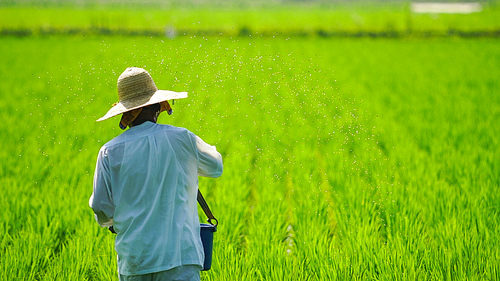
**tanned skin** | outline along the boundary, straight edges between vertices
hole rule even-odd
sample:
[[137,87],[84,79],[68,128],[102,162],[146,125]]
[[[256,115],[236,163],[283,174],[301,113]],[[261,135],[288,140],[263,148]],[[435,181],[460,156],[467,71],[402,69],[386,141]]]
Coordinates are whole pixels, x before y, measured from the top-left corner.
[[161,107],[160,104],[154,104],[143,108],[139,115],[136,118],[129,126],[130,127],[136,126],[141,124],[147,121],[150,121],[154,123],[157,123],[157,119],[159,115]]

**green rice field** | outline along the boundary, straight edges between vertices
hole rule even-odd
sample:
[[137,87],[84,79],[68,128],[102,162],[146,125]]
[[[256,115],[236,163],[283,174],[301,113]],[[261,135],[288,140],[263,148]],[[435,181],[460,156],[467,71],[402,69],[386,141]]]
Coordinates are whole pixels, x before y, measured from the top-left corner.
[[[200,188],[220,223],[216,232],[212,270],[200,273],[202,280],[500,280],[500,68],[500,42],[498,38],[354,38],[306,36],[206,35],[181,36],[171,39],[161,36],[60,35],[0,36],[0,110],[2,118],[0,125],[0,207],[0,280],[118,280],[113,234],[98,226],[88,205],[98,150],[105,143],[122,132],[118,126],[119,118],[95,123],[117,100],[116,79],[127,66],[136,66],[148,69],[160,89],[189,92],[189,98],[175,102],[173,116],[161,115],[159,123],[185,127],[217,147],[223,156],[224,174],[218,180],[200,178]],[[200,208],[200,221],[206,219]]]

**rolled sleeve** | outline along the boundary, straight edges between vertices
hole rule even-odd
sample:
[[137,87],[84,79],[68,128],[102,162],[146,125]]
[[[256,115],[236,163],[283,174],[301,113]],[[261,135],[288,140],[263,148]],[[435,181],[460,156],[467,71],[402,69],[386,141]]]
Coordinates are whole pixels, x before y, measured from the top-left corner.
[[101,227],[108,227],[113,225],[114,206],[112,196],[109,172],[109,168],[105,150],[101,149],[98,156],[94,177],[93,188],[93,193],[89,201],[89,205],[94,211],[96,220]]

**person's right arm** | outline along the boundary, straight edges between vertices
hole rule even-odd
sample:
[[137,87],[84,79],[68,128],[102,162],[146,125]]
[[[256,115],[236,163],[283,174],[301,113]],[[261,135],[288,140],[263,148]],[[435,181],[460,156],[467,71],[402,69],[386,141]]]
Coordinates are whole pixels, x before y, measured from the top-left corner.
[[223,170],[222,155],[217,151],[215,146],[210,145],[206,143],[199,137],[195,135],[196,141],[196,147],[198,155],[198,176],[216,178],[222,175]]

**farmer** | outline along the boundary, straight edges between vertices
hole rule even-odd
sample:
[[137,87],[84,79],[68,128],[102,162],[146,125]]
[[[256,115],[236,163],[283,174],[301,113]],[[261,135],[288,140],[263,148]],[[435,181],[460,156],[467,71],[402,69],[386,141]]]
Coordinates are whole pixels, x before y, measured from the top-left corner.
[[98,122],[123,113],[119,124],[122,129],[130,128],[104,145],[99,151],[94,178],[93,193],[89,201],[99,225],[117,233],[114,246],[118,256],[118,266],[119,280],[199,280],[204,258],[203,246],[200,237],[200,226],[197,209],[198,176],[218,178],[223,170],[221,155],[214,146],[209,145],[187,129],[156,123],[160,113],[166,111],[171,114],[172,110],[168,101],[187,97],[187,93],[158,90],[149,73],[142,68],[127,68],[119,77],[117,82],[119,101]]

